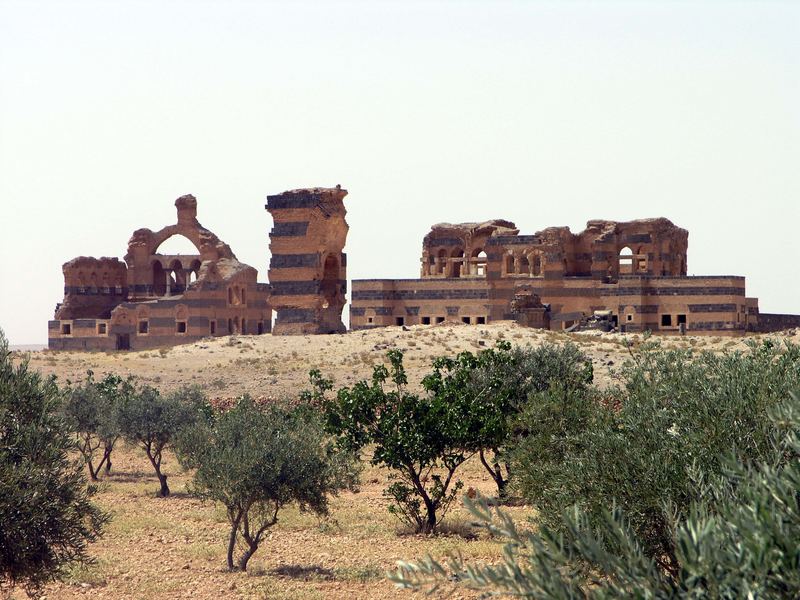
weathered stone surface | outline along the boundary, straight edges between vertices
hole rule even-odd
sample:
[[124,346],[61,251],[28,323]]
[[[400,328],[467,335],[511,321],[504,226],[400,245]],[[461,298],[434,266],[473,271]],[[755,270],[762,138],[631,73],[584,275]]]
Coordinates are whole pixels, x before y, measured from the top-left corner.
[[[240,262],[229,247],[197,220],[197,201],[192,195],[186,195],[176,199],[177,223],[155,232],[145,228],[136,230],[129,240],[125,263],[116,258],[77,257],[64,265],[65,296],[48,328],[50,348],[63,349],[138,349],[174,345],[208,336],[242,333],[258,334],[270,331],[271,317],[268,285],[257,283],[257,270]],[[181,235],[189,239],[199,251],[196,255],[166,255],[158,253],[159,246],[173,235]]]
[[270,262],[269,277],[272,288],[272,305],[277,312],[273,334],[278,335],[293,335],[344,332],[345,328],[340,316],[346,300],[346,257],[343,253],[348,228],[343,200],[348,192],[339,186],[333,188],[312,188],[292,190],[281,194],[268,196],[266,208],[273,217],[274,225],[270,233],[270,249],[272,257]]
[[[743,277],[687,277],[688,232],[664,218],[627,221],[590,220],[585,230],[574,235],[568,227],[552,227],[523,236],[512,222],[501,220],[473,223],[434,225],[423,241],[421,278],[412,280],[354,280],[351,310],[351,329],[390,325],[433,324],[447,320],[473,324],[512,318],[532,327],[566,328],[599,310],[608,313],[609,321],[628,331],[680,332],[687,331],[739,334],[757,327],[758,311],[756,299],[746,299]],[[416,308],[414,313],[407,311],[410,303]]]

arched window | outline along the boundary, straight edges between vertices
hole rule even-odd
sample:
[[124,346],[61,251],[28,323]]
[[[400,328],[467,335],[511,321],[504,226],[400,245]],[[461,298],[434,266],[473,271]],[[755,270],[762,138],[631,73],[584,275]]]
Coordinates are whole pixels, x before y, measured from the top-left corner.
[[452,262],[452,271],[451,276],[455,278],[461,277],[464,264],[464,253],[463,249],[457,249],[452,252],[452,258],[454,259]]
[[633,270],[633,252],[630,248],[626,246],[621,249],[619,253],[618,261],[619,267],[619,274],[623,275],[626,274],[632,274]]
[[511,254],[507,254],[504,258],[504,269],[506,275],[512,275],[515,273],[514,260],[514,256]]
[[488,259],[487,255],[483,249],[476,249],[473,253],[473,265],[472,274],[482,277],[486,277],[486,270]]

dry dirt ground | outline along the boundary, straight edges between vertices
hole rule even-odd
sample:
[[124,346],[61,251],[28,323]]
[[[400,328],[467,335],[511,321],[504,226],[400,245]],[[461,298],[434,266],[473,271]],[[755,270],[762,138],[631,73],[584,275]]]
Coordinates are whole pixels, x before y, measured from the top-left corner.
[[[332,501],[330,517],[324,521],[291,508],[280,514],[279,521],[251,561],[248,573],[227,573],[224,568],[228,527],[223,509],[202,503],[185,493],[190,477],[170,454],[165,465],[173,495],[166,499],[156,498],[157,481],[141,449],[121,445],[114,457],[114,471],[103,479],[96,501],[113,516],[102,539],[90,547],[97,564],[73,570],[66,582],[51,585],[43,592],[47,598],[264,598],[303,599],[420,598],[424,596],[396,589],[383,575],[401,559],[422,558],[426,553],[441,559],[454,552],[478,561],[497,562],[502,549],[501,542],[471,530],[464,508],[455,507],[448,517],[452,533],[429,537],[402,534],[382,495],[388,473],[376,467],[366,467],[358,493],[345,493]],[[597,383],[608,386],[629,353],[622,336],[614,334],[564,334],[526,329],[507,322],[478,327],[455,325],[381,329],[340,335],[299,337],[246,336],[213,339],[159,351],[109,353],[27,352],[33,367],[57,376],[60,382],[80,379],[89,368],[99,376],[107,372],[135,375],[142,381],[167,391],[188,383],[203,386],[211,397],[232,398],[247,392],[255,397],[295,395],[306,386],[308,369],[317,367],[340,387],[370,375],[372,366],[383,359],[388,348],[404,350],[410,382],[418,382],[435,356],[491,347],[501,338],[518,345],[575,342],[593,359]],[[721,351],[744,348],[743,338],[686,337],[661,339],[663,344]],[[460,474],[465,486],[491,495],[492,483],[476,459],[471,459]],[[507,509],[522,523],[532,512],[525,506]],[[794,331],[777,336],[797,341]],[[464,591],[452,597],[474,598]],[[641,337],[629,336],[634,343]]]

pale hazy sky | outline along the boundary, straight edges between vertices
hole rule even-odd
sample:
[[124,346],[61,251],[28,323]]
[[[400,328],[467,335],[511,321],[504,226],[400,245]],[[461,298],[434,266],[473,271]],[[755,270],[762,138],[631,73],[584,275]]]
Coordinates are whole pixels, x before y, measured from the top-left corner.
[[192,192],[199,200],[199,219],[267,280],[269,219],[264,196],[299,187],[343,185],[347,189],[349,277],[417,277],[422,238],[432,223],[508,218],[526,234],[555,224],[581,230],[589,218],[628,219],[662,216],[689,230],[689,273],[746,275],[748,295],[759,297],[763,312],[800,312],[800,2],[345,2],[145,1],[49,2],[0,0],[0,324],[13,344],[46,343],[46,323],[63,294],[61,264],[78,255],[124,256],[129,235],[140,226],[156,229],[175,221],[174,198]]

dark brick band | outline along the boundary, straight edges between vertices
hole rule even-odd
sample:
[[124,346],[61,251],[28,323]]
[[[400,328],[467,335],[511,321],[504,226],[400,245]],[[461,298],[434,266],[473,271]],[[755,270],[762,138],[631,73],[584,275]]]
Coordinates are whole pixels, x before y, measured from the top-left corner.
[[270,269],[283,268],[315,268],[319,266],[320,255],[316,253],[309,253],[307,254],[275,254],[271,256],[270,265]]
[[275,237],[301,237],[306,235],[309,223],[306,221],[300,221],[296,222],[281,222],[275,223],[270,233],[270,236]]

